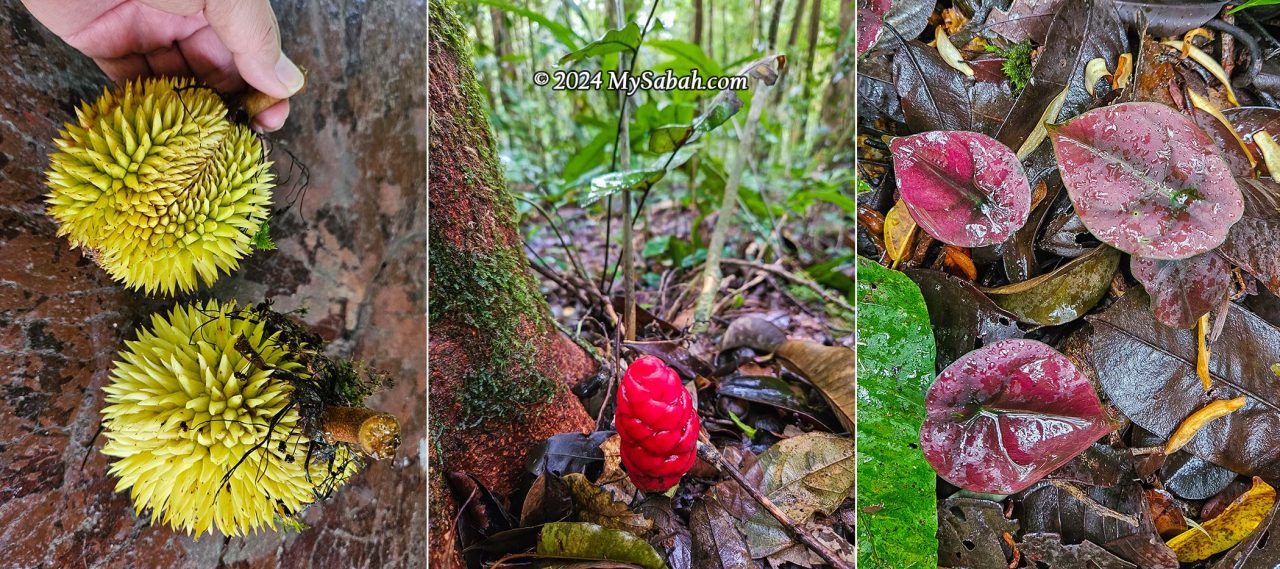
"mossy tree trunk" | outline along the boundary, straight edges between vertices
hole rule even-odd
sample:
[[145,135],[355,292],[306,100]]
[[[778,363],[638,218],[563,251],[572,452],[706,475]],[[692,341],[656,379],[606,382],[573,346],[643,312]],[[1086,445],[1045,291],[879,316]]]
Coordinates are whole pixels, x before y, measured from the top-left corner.
[[430,218],[429,235],[431,478],[432,567],[459,566],[451,523],[456,513],[443,477],[448,472],[470,472],[501,497],[511,493],[533,444],[560,432],[591,430],[595,424],[566,386],[594,372],[595,364],[584,351],[557,330],[529,269],[516,223],[513,200],[506,189],[470,56],[468,33],[450,5],[442,0],[432,0],[429,38]]

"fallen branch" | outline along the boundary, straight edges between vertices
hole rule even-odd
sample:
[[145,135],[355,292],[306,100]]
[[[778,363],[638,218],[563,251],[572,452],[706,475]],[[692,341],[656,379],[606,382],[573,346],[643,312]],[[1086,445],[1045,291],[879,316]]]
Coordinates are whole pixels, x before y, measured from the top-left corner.
[[697,444],[698,456],[712,464],[735,480],[757,503],[768,512],[791,534],[834,567],[838,569],[855,569],[854,564],[834,553],[792,520],[756,488],[734,467],[724,461],[719,451],[708,442],[701,440]]
[[831,293],[819,284],[789,271],[779,266],[750,261],[733,259],[723,259],[721,263],[748,267],[769,272],[806,287],[812,290],[828,302],[836,305],[850,312],[854,312],[855,308],[842,298]]

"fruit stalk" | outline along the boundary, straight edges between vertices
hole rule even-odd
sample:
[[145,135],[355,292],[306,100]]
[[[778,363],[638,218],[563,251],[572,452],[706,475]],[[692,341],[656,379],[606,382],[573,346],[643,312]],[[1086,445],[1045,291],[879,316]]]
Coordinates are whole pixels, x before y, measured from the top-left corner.
[[325,409],[322,419],[322,425],[325,441],[330,444],[341,442],[355,445],[367,455],[376,460],[391,458],[399,447],[400,441],[400,427],[397,419],[392,415],[364,408],[337,406],[332,406]]

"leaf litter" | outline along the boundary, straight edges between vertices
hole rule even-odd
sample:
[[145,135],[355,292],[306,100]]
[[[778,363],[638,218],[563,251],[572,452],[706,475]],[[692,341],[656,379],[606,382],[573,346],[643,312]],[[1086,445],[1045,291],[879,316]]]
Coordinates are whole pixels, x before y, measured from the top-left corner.
[[[891,21],[859,61],[860,177],[869,189],[858,196],[859,535],[861,564],[872,567],[1209,568],[1275,567],[1280,557],[1274,484],[1280,483],[1280,358],[1280,238],[1280,192],[1270,166],[1280,167],[1278,87],[1263,70],[1275,64],[1274,10],[1251,7],[1232,15],[1224,2],[1175,3],[1140,0],[1025,0],[973,4],[941,0],[919,28],[899,29]],[[886,225],[886,216],[905,207],[925,237],[906,244],[901,219]],[[986,180],[993,173],[1019,181],[1016,192]],[[988,174],[972,167],[975,155],[1015,157],[983,161]],[[987,203],[1018,215],[981,215]],[[926,43],[945,34],[951,46]],[[889,12],[912,13],[895,2]]]

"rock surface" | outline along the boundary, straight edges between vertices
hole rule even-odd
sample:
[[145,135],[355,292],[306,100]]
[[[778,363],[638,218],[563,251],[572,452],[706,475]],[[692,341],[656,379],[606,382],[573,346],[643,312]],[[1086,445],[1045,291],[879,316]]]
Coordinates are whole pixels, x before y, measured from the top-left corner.
[[[255,253],[234,276],[199,294],[255,302],[271,296],[280,310],[309,309],[303,318],[332,342],[332,353],[363,358],[397,379],[394,387],[369,403],[400,417],[405,437],[398,457],[372,465],[329,501],[307,510],[302,519],[313,528],[299,534],[265,533],[228,541],[214,534],[198,541],[136,518],[127,494],[116,492],[96,435],[105,382],[117,351],[147,315],[170,305],[123,290],[60,237],[43,207],[43,173],[56,131],[82,99],[95,97],[108,82],[92,62],[66,46],[11,0],[0,7],[0,57],[7,71],[0,73],[0,417],[0,568],[77,567],[418,567],[426,560],[425,367],[425,2],[389,3],[329,0],[276,5],[287,53],[310,73],[306,91],[294,100],[289,125],[271,137],[279,176],[287,179],[278,190],[271,232],[280,250]],[[288,154],[309,169],[309,184],[302,192],[300,171]]]

